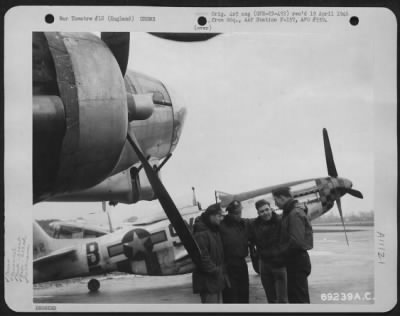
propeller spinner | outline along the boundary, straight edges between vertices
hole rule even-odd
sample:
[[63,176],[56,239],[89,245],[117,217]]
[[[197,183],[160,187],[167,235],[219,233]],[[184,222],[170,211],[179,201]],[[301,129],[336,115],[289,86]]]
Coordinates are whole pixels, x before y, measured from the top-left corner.
[[324,127],[323,132],[323,137],[325,152],[328,174],[331,177],[339,180],[343,185],[334,189],[336,197],[335,201],[338,208],[340,217],[344,231],[346,239],[347,245],[349,245],[346,229],[343,217],[341,202],[340,197],[347,193],[355,197],[363,199],[363,196],[361,192],[352,188],[352,182],[348,180],[343,178],[339,178],[338,175],[335,164],[327,130]]

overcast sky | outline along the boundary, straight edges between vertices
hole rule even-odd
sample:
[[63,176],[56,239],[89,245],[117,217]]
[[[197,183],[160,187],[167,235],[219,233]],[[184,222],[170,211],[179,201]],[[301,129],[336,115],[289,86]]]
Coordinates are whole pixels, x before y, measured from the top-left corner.
[[[301,34],[227,33],[201,43],[180,43],[161,39],[145,33],[132,34],[129,68],[142,72],[161,80],[167,87],[171,87],[184,99],[188,112],[180,141],[172,157],[162,170],[162,180],[179,206],[191,203],[191,186],[196,187],[198,200],[205,206],[213,201],[215,189],[231,193],[235,193],[286,182],[310,178],[327,176],[322,137],[322,127],[328,129],[337,169],[340,176],[350,179],[354,186],[364,194],[364,201],[346,195],[342,200],[344,214],[373,210],[374,196],[374,135],[380,128],[374,120],[373,70],[374,60],[370,41],[364,37],[353,37],[350,32],[349,36],[333,33],[329,36],[306,33]],[[35,206],[35,218],[53,217],[67,218],[102,210],[100,203],[45,203]],[[113,220],[160,209],[156,201],[127,206],[120,204],[112,210]]]

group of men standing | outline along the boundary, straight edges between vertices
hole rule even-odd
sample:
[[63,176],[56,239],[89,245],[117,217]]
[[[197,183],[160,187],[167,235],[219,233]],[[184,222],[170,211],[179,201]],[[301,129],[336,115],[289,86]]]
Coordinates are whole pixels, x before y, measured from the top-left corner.
[[307,251],[313,248],[313,238],[312,229],[305,207],[292,198],[289,188],[285,187],[272,191],[276,206],[283,210],[283,215],[278,215],[272,209],[269,202],[264,199],[258,200],[255,204],[258,215],[256,219],[248,219],[242,218],[242,204],[238,201],[233,201],[226,207],[227,215],[223,216],[223,211],[218,203],[210,205],[195,222],[193,232],[202,254],[201,265],[197,266],[193,274],[193,292],[200,294],[201,303],[249,303],[249,277],[246,259],[251,248],[256,247],[258,258],[258,268],[267,299],[269,303],[310,303],[307,278],[311,271],[311,263]]

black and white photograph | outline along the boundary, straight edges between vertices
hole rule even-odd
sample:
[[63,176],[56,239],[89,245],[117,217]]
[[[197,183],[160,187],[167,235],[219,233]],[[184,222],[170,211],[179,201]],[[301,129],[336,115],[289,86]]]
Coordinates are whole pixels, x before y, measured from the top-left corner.
[[[150,8],[77,9],[63,10],[36,10],[44,26],[15,34],[6,23],[5,52],[10,61],[5,74],[5,280],[6,299],[14,310],[53,311],[232,311],[255,312],[318,311],[325,306],[331,311],[386,311],[395,305],[395,282],[397,229],[396,224],[397,171],[396,18],[390,10],[381,8],[184,8],[158,11]],[[12,38],[27,40],[23,63],[10,54],[18,46]],[[168,25],[167,11],[184,17],[180,23]],[[25,290],[30,300],[18,298],[17,288]],[[21,8],[10,15],[28,14],[31,9]],[[23,70],[17,75],[7,72],[13,66]],[[23,84],[27,90],[16,85],[24,72]]]

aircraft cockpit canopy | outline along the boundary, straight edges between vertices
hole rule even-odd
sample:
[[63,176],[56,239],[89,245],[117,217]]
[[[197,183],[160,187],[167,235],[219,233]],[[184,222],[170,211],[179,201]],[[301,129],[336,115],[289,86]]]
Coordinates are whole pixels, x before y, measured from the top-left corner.
[[88,228],[84,226],[69,224],[57,223],[53,223],[53,232],[52,237],[56,239],[75,239],[92,238],[96,238],[104,235],[108,233],[107,231],[99,228]]

